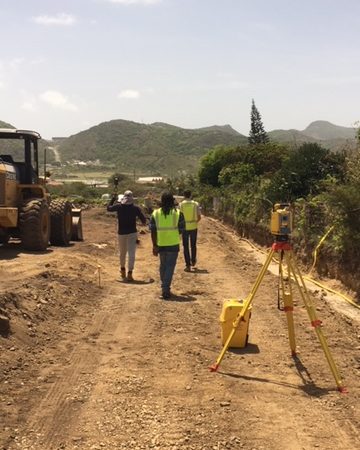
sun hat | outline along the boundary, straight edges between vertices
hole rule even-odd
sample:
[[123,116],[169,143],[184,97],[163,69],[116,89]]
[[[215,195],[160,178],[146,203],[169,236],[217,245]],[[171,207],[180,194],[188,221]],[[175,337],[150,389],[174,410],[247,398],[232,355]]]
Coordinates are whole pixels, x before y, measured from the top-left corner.
[[126,191],[125,191],[122,199],[121,200],[121,204],[128,205],[133,204],[133,195],[132,191],[128,190]]

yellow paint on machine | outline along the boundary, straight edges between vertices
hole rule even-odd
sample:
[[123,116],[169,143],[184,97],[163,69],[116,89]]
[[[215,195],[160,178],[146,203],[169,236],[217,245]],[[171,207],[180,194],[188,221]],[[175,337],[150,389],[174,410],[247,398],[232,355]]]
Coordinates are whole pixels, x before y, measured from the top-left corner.
[[0,208],[0,227],[8,228],[9,227],[15,227],[17,226],[18,218],[18,210],[17,208],[7,207],[3,207],[5,208]]
[[[222,344],[224,345],[233,329],[235,320],[241,311],[243,307],[244,302],[242,300],[234,299],[229,299],[224,301],[221,314],[220,316]],[[251,315],[251,305],[247,311],[243,319],[237,328],[230,342],[229,348],[243,348],[247,345],[249,324],[250,319]]]

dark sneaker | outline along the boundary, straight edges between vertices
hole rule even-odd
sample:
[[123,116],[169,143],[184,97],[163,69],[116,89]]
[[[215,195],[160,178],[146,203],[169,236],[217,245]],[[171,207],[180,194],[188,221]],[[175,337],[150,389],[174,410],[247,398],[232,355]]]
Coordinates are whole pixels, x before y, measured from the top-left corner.
[[163,291],[165,292],[162,292],[161,298],[165,300],[166,300],[170,299],[171,295],[171,293],[169,292]]
[[124,278],[122,279],[126,278],[126,270],[125,268],[121,268],[120,271],[121,278]]
[[127,275],[127,281],[134,281],[133,274],[132,276],[132,271],[129,271]]
[[186,272],[191,272],[191,267],[190,266],[186,266],[184,270]]
[[191,265],[193,267],[197,266],[196,265],[196,261],[194,262],[192,262]]

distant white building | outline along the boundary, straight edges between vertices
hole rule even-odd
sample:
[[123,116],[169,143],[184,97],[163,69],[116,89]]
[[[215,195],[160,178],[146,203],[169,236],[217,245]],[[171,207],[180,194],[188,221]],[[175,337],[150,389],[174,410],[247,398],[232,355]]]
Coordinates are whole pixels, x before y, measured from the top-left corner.
[[137,180],[138,183],[145,184],[155,184],[163,181],[163,177],[153,176],[151,177],[139,177]]

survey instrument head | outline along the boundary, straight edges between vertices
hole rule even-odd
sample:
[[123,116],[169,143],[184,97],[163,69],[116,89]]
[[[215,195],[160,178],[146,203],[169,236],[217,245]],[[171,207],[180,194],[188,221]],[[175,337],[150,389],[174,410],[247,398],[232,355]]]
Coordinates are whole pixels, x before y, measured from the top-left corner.
[[278,203],[273,206],[273,210],[271,214],[271,223],[270,227],[271,229],[271,233],[278,239],[283,240],[287,240],[291,234],[292,230],[292,214],[289,203]]

